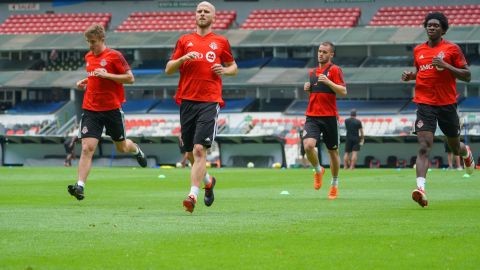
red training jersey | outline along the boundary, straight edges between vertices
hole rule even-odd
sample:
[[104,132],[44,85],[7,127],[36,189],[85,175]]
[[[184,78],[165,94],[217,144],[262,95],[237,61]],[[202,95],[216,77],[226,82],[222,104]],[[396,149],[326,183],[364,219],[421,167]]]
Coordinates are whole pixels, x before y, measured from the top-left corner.
[[413,102],[418,103],[439,106],[452,104],[456,103],[456,79],[450,70],[435,67],[431,64],[434,57],[439,56],[447,63],[457,68],[461,68],[467,65],[465,58],[459,46],[449,41],[443,40],[433,48],[428,46],[426,42],[415,47],[414,52],[414,64],[417,70],[415,92]]
[[131,69],[129,65],[120,52],[109,48],[107,48],[98,55],[94,55],[91,51],[85,55],[86,67],[88,81],[82,107],[85,109],[95,111],[106,111],[121,108],[121,103],[125,102],[124,89],[123,84],[116,82],[112,80],[98,77],[94,75],[94,70],[98,68],[105,69],[107,73],[118,74],[124,74]]
[[[311,92],[310,94],[308,106],[305,115],[308,116],[338,116],[338,113],[336,105],[336,95],[331,89],[330,93],[326,92]],[[329,69],[326,75],[330,80],[336,84],[344,86],[346,85],[343,76],[343,72],[339,66],[330,63],[321,68],[311,69],[309,73],[309,77],[312,77],[314,70],[317,77],[325,72],[328,67]],[[311,85],[312,89],[315,86]]]
[[234,62],[229,42],[225,37],[214,33],[210,33],[202,37],[195,32],[180,36],[170,60],[175,60],[185,55],[190,52],[198,52],[199,58],[184,62],[180,67],[180,78],[176,95],[174,97],[178,105],[182,99],[195,101],[212,102],[218,102],[223,107],[224,103],[222,96],[222,81],[221,77],[214,73],[211,68],[214,64],[218,64]]

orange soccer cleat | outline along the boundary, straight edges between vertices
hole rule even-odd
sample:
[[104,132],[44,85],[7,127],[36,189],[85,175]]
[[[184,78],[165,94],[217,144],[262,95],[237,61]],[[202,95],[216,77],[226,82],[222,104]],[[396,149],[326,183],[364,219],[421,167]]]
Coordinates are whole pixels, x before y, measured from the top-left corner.
[[468,153],[468,157],[464,159],[464,163],[466,171],[466,173],[472,175],[475,168],[475,164],[473,156],[469,146],[467,144],[466,148]]
[[321,168],[321,172],[319,173],[315,172],[314,175],[314,188],[315,190],[319,190],[321,188],[322,184],[322,179],[325,172],[325,170],[322,166]]
[[183,202],[183,206],[185,210],[186,211],[192,213],[194,209],[196,201],[195,197],[193,195],[189,195]]
[[333,200],[337,198],[338,192],[338,187],[336,186],[331,186],[328,197],[331,200]]
[[428,206],[428,202],[426,194],[424,190],[420,188],[416,188],[412,193],[412,199],[416,202],[422,207],[426,207]]

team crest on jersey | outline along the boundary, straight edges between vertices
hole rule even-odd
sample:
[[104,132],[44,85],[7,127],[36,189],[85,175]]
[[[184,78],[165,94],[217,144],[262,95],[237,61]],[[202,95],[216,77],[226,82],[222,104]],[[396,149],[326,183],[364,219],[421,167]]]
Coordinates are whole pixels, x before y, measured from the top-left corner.
[[82,129],[82,134],[86,134],[88,131],[87,127],[85,125]]
[[422,55],[424,54],[420,55],[419,59],[424,59],[424,55]]
[[417,123],[417,127],[419,128],[423,127],[424,124],[422,120],[419,120]]
[[212,51],[210,51],[206,53],[206,60],[211,63],[213,63],[214,62],[216,58],[216,54]]
[[187,45],[187,47],[191,47],[195,45],[191,42],[190,41]]
[[86,67],[90,66],[89,65],[88,61],[86,64]]
[[107,61],[104,59],[102,59],[100,63],[100,65],[104,67],[105,66],[107,65]]
[[307,134],[307,131],[305,130],[303,130],[302,138],[303,136],[304,138]]
[[214,42],[213,42],[208,46],[213,50],[219,49],[218,48],[218,47],[216,43]]

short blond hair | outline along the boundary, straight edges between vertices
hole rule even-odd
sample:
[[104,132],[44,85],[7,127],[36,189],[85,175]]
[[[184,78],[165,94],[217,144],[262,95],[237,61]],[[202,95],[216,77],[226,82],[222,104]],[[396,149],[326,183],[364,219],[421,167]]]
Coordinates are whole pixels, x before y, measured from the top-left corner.
[[211,9],[212,13],[214,13],[215,15],[216,10],[214,5],[207,1],[204,1],[200,2],[197,6],[197,10],[198,8],[198,7],[202,5],[207,6]]
[[94,36],[98,37],[99,38],[105,38],[105,31],[104,26],[98,23],[94,23],[85,30],[84,35],[84,36],[88,38]]

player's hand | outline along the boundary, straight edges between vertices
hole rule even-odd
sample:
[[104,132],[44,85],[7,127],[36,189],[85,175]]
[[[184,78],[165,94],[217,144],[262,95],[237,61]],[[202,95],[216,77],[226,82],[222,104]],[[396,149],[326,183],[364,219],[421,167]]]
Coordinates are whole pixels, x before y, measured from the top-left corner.
[[326,75],[322,74],[321,73],[318,77],[318,82],[323,83],[328,85],[331,81],[330,80]]
[[432,65],[438,68],[441,68],[442,69],[447,67],[447,63],[443,60],[443,58],[437,56],[435,57],[434,57],[432,61]]
[[224,74],[225,72],[224,67],[220,64],[214,64],[213,66],[212,64],[211,70],[216,74],[220,76]]
[[403,72],[401,77],[402,81],[407,81],[411,80],[411,79],[413,76],[413,72],[411,71],[405,71]]
[[94,75],[97,77],[103,78],[107,78],[108,74],[106,70],[107,69],[102,68],[98,68],[94,70]]
[[304,85],[304,91],[311,91],[311,86],[310,82],[306,82]]
[[200,54],[197,52],[193,51],[191,52],[190,52],[183,56],[183,62],[185,62],[193,60],[200,58]]
[[86,78],[83,79],[76,82],[76,86],[78,90],[85,90],[87,85],[88,79]]

